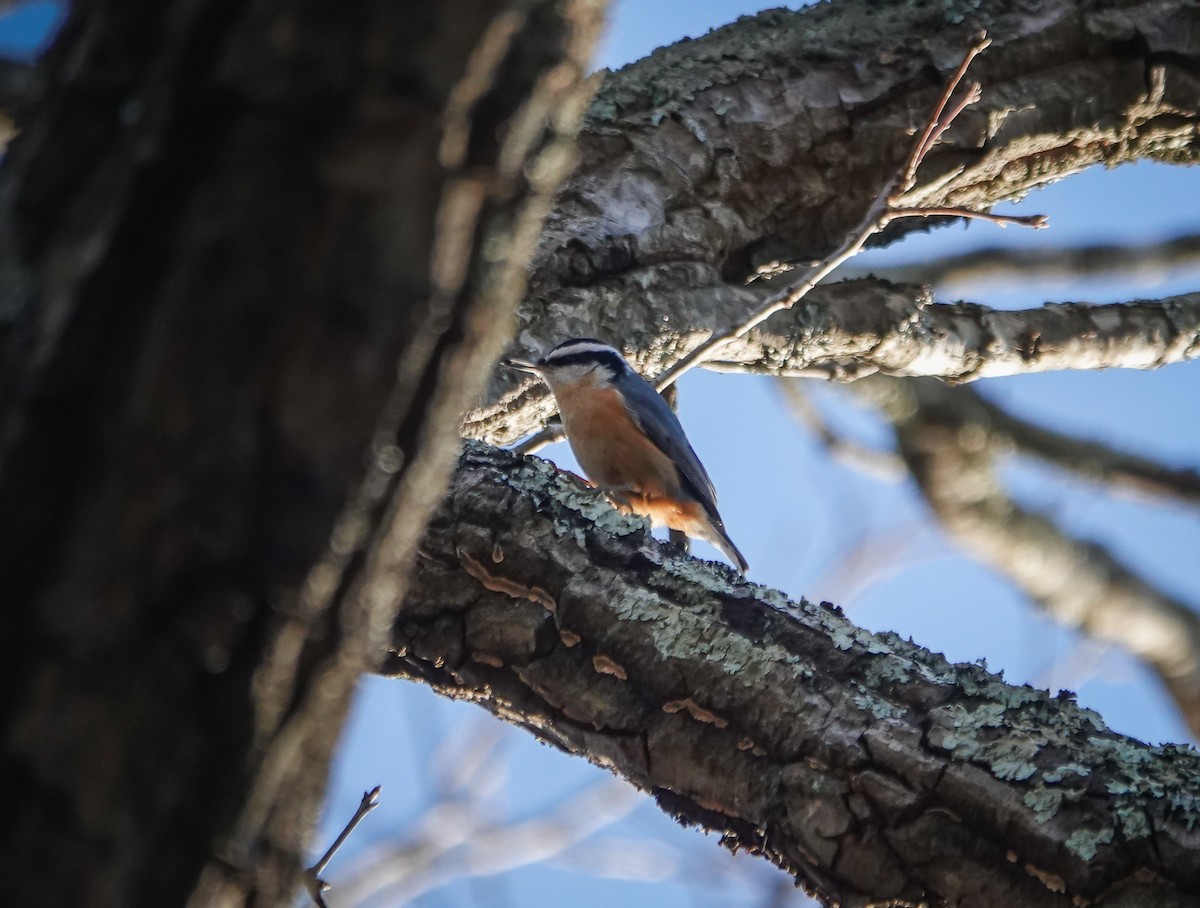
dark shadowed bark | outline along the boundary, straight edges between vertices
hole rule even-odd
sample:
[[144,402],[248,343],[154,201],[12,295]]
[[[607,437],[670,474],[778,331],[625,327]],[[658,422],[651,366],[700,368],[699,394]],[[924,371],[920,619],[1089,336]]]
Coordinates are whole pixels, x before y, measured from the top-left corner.
[[682,821],[723,833],[727,845],[763,852],[830,904],[933,903],[991,908],[1091,905],[1200,906],[1200,756],[1186,748],[1152,748],[1108,731],[1099,717],[1064,696],[1009,685],[977,665],[955,665],[892,634],[873,635],[855,627],[834,606],[790,602],[777,592],[741,581],[726,567],[698,563],[650,537],[643,525],[618,516],[599,496],[541,462],[473,445],[424,544],[416,582],[396,624],[395,654],[383,671],[421,679],[448,695],[473,701],[547,741],[625,776]]
[[4,287],[20,318],[5,337],[0,408],[0,633],[10,646],[3,670],[0,863],[8,900],[30,905],[285,904],[294,890],[345,709],[358,674],[378,657],[425,521],[453,467],[459,420],[505,340],[550,194],[567,171],[584,102],[580,74],[598,25],[599,4],[584,1],[411,3],[80,3],[47,64],[48,92],[4,164]]

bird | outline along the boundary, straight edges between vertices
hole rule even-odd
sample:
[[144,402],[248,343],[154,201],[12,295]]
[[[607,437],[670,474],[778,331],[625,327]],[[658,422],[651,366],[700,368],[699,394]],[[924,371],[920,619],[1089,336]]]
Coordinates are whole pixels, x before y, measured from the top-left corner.
[[592,338],[572,338],[562,342],[536,361],[509,358],[502,362],[509,367],[541,377],[556,398],[565,433],[576,458],[588,478],[621,509],[649,517],[653,526],[664,526],[710,542],[745,574],[750,565],[728,535],[718,511],[715,487],[690,444],[675,413],[650,383],[635,371],[616,348]]

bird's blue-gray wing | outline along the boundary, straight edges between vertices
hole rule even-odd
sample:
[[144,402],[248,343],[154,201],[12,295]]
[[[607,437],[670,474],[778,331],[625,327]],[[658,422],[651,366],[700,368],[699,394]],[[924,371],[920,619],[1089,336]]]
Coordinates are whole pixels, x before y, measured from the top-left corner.
[[629,414],[651,441],[677,465],[685,486],[706,509],[715,515],[717,509],[716,492],[712,482],[691,446],[677,417],[663,398],[646,380],[631,371],[623,378],[621,387]]

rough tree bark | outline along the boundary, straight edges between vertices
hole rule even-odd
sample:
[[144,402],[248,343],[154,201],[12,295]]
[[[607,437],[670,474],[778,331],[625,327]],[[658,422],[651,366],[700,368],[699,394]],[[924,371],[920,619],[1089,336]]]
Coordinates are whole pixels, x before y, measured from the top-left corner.
[[[585,334],[618,343],[645,374],[658,374],[710,335],[742,319],[749,304],[745,279],[782,261],[818,259],[841,241],[904,159],[945,81],[978,29],[986,29],[995,43],[973,64],[970,76],[984,85],[984,100],[964,114],[927,161],[907,202],[985,208],[1097,163],[1113,165],[1143,157],[1182,163],[1195,161],[1200,151],[1200,10],[1180,0],[1124,0],[1100,5],[1074,0],[1019,4],[998,0],[965,3],[886,3],[846,0],[792,13],[775,10],[669,48],[610,76],[597,94],[581,137],[581,166],[560,195],[541,242],[516,341],[524,349],[545,348],[563,337]],[[467,434],[503,445],[539,429],[553,409],[543,386],[501,374],[491,400],[467,417]],[[777,336],[794,336],[795,313],[782,313],[762,327]],[[892,225],[880,242],[927,225],[912,219]],[[1195,309],[1185,327],[1195,356]]]
[[1007,684],[978,665],[955,665],[892,634],[870,635],[827,604],[793,603],[775,591],[744,582],[723,566],[699,563],[651,537],[644,524],[620,516],[601,498],[544,462],[477,445],[467,451],[451,494],[430,526],[413,589],[395,629],[395,654],[383,671],[421,679],[447,695],[472,700],[549,742],[619,773],[650,793],[678,819],[724,833],[726,845],[763,852],[830,905],[951,903],[975,908],[1200,905],[1200,755],[1186,747],[1151,748],[1107,730],[1100,717],[1063,696]]
[[421,530],[453,467],[459,421],[507,336],[550,195],[567,172],[585,102],[582,74],[602,4],[587,1],[271,2],[79,3],[46,65],[49,89],[4,163],[3,286],[22,316],[6,335],[0,400],[0,637],[10,645],[3,666],[0,867],[8,899],[24,905],[286,904],[295,888],[344,712],[357,677],[380,656]]

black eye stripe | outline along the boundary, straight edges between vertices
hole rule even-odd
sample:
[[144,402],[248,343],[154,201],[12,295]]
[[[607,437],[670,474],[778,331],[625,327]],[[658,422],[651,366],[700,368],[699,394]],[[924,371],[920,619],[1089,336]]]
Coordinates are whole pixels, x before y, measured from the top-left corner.
[[565,366],[599,364],[615,372],[623,371],[624,363],[620,355],[612,351],[585,351],[587,352],[559,354],[553,353],[544,361],[544,365],[555,368]]

